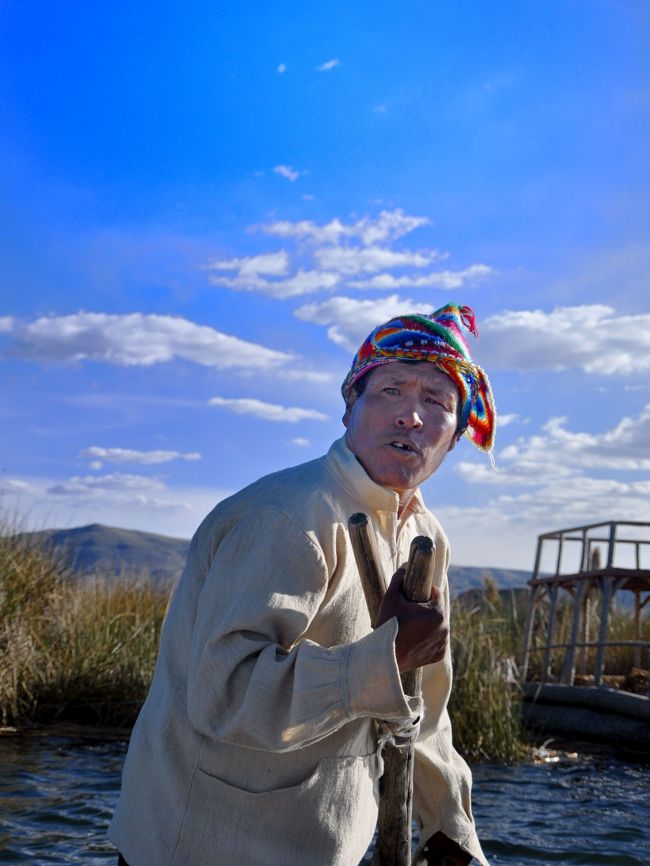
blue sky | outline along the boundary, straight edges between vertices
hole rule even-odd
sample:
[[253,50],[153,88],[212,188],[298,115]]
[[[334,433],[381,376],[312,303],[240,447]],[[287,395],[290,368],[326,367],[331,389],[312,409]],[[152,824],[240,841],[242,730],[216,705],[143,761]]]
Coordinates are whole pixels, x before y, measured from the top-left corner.
[[537,533],[603,519],[650,520],[650,167],[650,8],[645,0],[566,0],[482,2],[233,3],[58,3],[7,0],[0,8],[1,350],[2,504],[34,526],[71,526],[97,522],[188,537],[216,501],[265,473],[319,456],[342,431],[339,387],[356,347],[374,325],[400,312],[430,312],[449,301],[473,306],[481,336],[471,349],[491,377],[500,419],[495,452],[497,471],[465,440],[424,488],[426,501],[444,523],[457,564],[531,567]]

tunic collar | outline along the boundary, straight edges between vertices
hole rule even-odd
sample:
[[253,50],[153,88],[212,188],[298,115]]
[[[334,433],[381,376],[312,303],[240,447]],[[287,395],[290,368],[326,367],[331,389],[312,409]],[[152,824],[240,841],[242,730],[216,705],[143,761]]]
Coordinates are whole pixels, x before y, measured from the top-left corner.
[[[376,511],[385,511],[397,514],[399,507],[399,497],[396,492],[380,485],[372,480],[354,454],[347,445],[344,436],[332,443],[327,455],[327,463],[343,487],[355,497]],[[419,513],[426,510],[418,487],[403,513],[402,522],[410,513]]]

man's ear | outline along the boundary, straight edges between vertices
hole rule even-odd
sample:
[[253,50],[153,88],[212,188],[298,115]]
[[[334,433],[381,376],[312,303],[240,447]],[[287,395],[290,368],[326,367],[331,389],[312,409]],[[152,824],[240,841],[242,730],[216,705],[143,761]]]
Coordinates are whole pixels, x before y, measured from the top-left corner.
[[347,428],[350,418],[352,408],[358,396],[353,390],[347,401],[345,411],[342,417],[342,421],[343,425]]
[[456,446],[461,437],[456,435],[454,435],[448,447],[447,452],[448,453],[452,451]]

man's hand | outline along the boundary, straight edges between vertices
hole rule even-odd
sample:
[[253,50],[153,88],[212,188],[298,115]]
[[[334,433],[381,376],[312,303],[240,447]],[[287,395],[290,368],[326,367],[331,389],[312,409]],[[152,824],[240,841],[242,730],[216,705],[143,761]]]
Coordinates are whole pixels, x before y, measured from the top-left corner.
[[417,866],[467,866],[472,860],[472,856],[459,847],[457,843],[445,836],[442,832],[439,831],[432,836],[424,847],[424,850],[418,859]]
[[393,617],[397,618],[399,627],[395,642],[396,657],[400,673],[439,661],[444,657],[447,647],[449,630],[441,595],[437,588],[432,588],[431,601],[424,603],[410,602],[403,593],[405,566],[401,566],[393,577],[381,605],[376,624],[379,626]]

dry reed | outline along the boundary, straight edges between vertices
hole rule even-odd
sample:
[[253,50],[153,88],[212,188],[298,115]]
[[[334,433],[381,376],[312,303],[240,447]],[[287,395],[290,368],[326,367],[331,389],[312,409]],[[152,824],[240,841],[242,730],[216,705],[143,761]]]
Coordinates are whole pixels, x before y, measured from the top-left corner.
[[[18,531],[6,531],[0,537],[0,723],[21,728],[62,720],[128,727],[134,722],[151,680],[168,594],[146,581],[74,582],[63,565],[46,548],[30,545]],[[487,604],[471,609],[455,601],[452,612],[452,644],[455,678],[450,706],[456,746],[467,758],[514,761],[522,756],[520,696],[514,663],[521,646],[521,618],[515,606],[502,603],[495,587],[486,586]]]
[[524,756],[522,724],[522,696],[518,681],[516,659],[520,651],[522,631],[522,616],[516,605],[502,599],[493,583],[486,581],[484,600],[481,605],[470,606],[459,601],[452,604],[452,653],[454,669],[454,685],[449,706],[455,745],[458,750],[470,760],[494,760],[507,763],[516,762]]
[[123,581],[113,584],[97,579],[80,585],[71,580],[66,568],[47,548],[30,544],[20,532],[6,528],[0,539],[0,723],[5,726],[27,727],[36,724],[62,720],[117,726],[128,725],[133,722],[146,693],[154,668],[160,630],[168,595],[143,582]]

